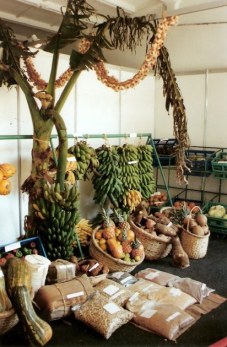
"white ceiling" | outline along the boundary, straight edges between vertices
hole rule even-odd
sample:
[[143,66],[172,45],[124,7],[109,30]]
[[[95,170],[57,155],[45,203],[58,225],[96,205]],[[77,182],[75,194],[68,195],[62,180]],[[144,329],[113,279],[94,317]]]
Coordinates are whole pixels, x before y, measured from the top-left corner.
[[[178,25],[170,30],[167,37],[166,42],[175,71],[187,71],[205,69],[227,69],[227,0],[86,0],[100,13],[111,15],[116,15],[116,6],[123,8],[130,16],[139,16],[149,14],[153,14],[158,18],[164,14],[173,15],[179,15],[179,21]],[[0,18],[7,21],[17,33],[19,39],[26,39],[33,34],[35,34],[42,39],[49,33],[56,32],[61,21],[61,7],[66,6],[67,0],[0,0]],[[127,52],[115,55],[111,52],[106,52],[106,57],[110,63],[125,66],[138,67],[143,59],[145,47],[140,47],[135,55]]]

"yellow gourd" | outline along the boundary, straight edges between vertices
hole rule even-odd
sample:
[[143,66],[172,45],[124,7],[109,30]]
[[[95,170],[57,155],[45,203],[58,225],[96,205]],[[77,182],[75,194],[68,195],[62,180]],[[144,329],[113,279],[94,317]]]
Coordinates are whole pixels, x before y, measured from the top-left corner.
[[2,163],[4,164],[0,164],[0,170],[3,174],[3,178],[6,179],[12,177],[16,172],[16,167],[14,165],[6,163]]
[[0,195],[8,195],[11,191],[11,182],[9,180],[5,179],[4,178],[1,182],[0,180]]
[[0,183],[2,181],[4,176],[2,171],[0,171]]

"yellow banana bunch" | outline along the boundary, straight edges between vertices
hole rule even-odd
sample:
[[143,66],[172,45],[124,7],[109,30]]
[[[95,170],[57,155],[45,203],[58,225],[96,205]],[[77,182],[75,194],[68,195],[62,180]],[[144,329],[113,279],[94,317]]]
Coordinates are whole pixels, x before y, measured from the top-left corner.
[[[81,246],[88,246],[90,241],[91,235],[93,230],[90,224],[89,225],[89,221],[83,218],[76,224],[75,228],[75,232],[77,235]],[[77,242],[76,240],[74,243],[74,247],[78,247]]]
[[70,170],[70,172],[69,170],[66,174],[66,181],[72,185],[74,185],[76,182],[76,178],[74,172]]
[[128,208],[129,208],[131,212],[134,211],[137,206],[141,203],[142,197],[140,192],[136,190],[129,190],[123,197],[123,205]]
[[69,154],[68,153],[67,157],[66,172],[72,171],[76,171],[77,169],[77,162],[75,157],[73,156],[75,155]]

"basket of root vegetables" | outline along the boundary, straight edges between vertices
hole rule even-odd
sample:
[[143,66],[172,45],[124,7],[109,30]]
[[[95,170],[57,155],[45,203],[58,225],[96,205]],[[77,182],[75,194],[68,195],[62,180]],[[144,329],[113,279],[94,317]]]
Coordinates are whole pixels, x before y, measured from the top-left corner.
[[132,229],[135,233],[137,238],[140,240],[144,247],[145,254],[145,258],[149,260],[157,260],[165,257],[170,253],[172,246],[172,237],[176,236],[178,231],[178,227],[171,222],[170,219],[159,212],[146,216],[142,216],[138,212],[136,216],[132,216],[130,220],[130,224]]
[[180,237],[182,246],[187,254],[188,254],[189,258],[194,259],[198,259],[202,258],[206,255],[209,241],[210,232],[207,223],[207,218],[205,214],[203,214],[200,208],[198,212],[198,207],[196,207],[196,213],[193,213],[193,208],[191,211],[185,218],[183,222],[183,228]]

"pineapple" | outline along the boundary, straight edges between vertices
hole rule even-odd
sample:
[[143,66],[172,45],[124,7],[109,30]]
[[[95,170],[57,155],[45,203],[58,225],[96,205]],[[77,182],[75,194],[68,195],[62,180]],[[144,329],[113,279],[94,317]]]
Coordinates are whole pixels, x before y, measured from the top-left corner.
[[130,242],[127,240],[123,240],[121,243],[123,251],[125,254],[131,253],[132,249]]
[[117,223],[118,227],[121,231],[117,237],[119,241],[129,240],[128,239],[128,233],[130,229],[130,225],[126,219],[126,217],[121,214],[121,213],[116,210],[114,210],[115,215],[117,220]]
[[141,242],[140,242],[136,239],[135,241],[131,242],[132,249],[131,254],[131,258],[137,260],[135,261],[139,261],[143,258],[144,254],[144,247]]
[[115,224],[111,218],[110,217],[105,210],[106,209],[102,209],[103,225],[103,229],[102,234],[103,238],[107,240],[108,239],[115,238]]

